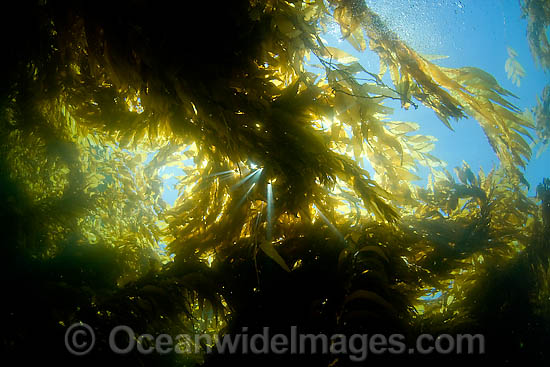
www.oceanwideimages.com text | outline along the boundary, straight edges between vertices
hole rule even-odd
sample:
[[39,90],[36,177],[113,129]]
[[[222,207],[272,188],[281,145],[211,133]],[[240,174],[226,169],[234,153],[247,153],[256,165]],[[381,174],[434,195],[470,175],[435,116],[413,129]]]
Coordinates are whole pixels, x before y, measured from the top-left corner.
[[[297,326],[290,327],[289,333],[270,333],[270,327],[264,327],[261,333],[250,334],[247,327],[243,327],[240,333],[220,336],[211,334],[181,334],[173,336],[166,334],[153,335],[149,334],[136,334],[128,325],[118,325],[109,332],[109,347],[114,354],[127,354],[134,351],[144,354],[157,353],[161,354],[176,353],[180,354],[211,353],[215,350],[219,354],[318,354],[348,355],[351,361],[365,361],[369,354],[475,354],[485,354],[485,337],[480,334],[441,334],[436,336],[429,334],[422,334],[417,337],[414,346],[407,346],[405,335],[399,334],[384,335],[380,334],[354,334],[350,335],[338,334],[329,335],[323,334],[299,333]],[[77,323],[70,326],[65,333],[65,345],[68,351],[76,355],[84,355],[92,351],[95,344],[95,333],[92,327],[83,323]]]

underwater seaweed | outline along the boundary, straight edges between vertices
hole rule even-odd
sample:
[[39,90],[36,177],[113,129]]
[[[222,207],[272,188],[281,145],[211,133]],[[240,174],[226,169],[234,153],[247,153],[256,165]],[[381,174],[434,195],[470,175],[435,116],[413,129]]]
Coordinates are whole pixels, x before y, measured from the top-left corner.
[[[547,141],[546,89],[535,111],[536,124],[507,99],[515,95],[500,86],[492,75],[475,67],[445,68],[422,56],[397,37],[362,0],[310,1],[246,0],[219,3],[150,1],[19,1],[0,30],[7,55],[0,80],[0,214],[5,262],[2,271],[8,296],[1,306],[2,348],[25,363],[36,359],[83,365],[110,363],[142,365],[297,364],[343,366],[354,361],[324,354],[296,356],[207,353],[208,345],[194,345],[201,353],[160,355],[132,353],[123,357],[109,352],[108,333],[115,325],[127,325],[141,333],[217,333],[230,336],[247,326],[252,333],[268,325],[274,333],[298,324],[304,332],[351,335],[358,333],[404,334],[408,341],[423,333],[485,333],[489,351],[506,346],[509,356],[489,352],[481,358],[494,362],[515,362],[529,356],[548,362],[549,316],[550,203],[548,178],[537,189],[538,198],[528,197],[522,170],[532,157],[528,141],[534,133]],[[488,172],[473,173],[466,162],[451,175],[444,162],[432,154],[436,137],[419,134],[419,123],[392,121],[387,101],[398,100],[405,109],[424,103],[452,130],[452,121],[471,116],[479,122],[502,165]],[[87,322],[97,330],[97,347],[89,356],[71,356],[63,346],[64,331],[75,322]],[[381,73],[371,73],[356,58],[322,40],[323,28],[335,20],[341,36],[360,52],[369,48],[380,57]],[[172,206],[162,200],[164,167],[176,167],[183,173],[176,179],[177,199]],[[530,19],[530,43],[539,23],[549,21],[543,6],[534,1],[522,3]],[[405,361],[448,361],[450,356],[371,356]],[[418,165],[428,166],[432,176],[424,189],[415,184]],[[541,46],[531,46],[544,68],[544,41]],[[382,80],[388,70],[392,86]]]

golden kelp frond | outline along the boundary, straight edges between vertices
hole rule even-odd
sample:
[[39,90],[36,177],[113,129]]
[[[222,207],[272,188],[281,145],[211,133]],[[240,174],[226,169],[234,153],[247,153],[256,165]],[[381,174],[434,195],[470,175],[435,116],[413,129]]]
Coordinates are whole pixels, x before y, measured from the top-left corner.
[[[380,80],[377,76],[369,73],[349,55],[341,51],[326,47],[321,43],[321,47],[315,53],[326,72],[326,85],[322,84],[327,96],[332,94],[330,101],[335,107],[333,112],[325,118],[326,129],[330,129],[330,146],[332,150],[353,158],[362,166],[363,158],[371,165],[377,174],[375,180],[391,193],[393,198],[401,203],[412,202],[410,182],[418,178],[414,175],[418,163],[435,167],[444,163],[429,153],[433,149],[435,138],[421,135],[408,135],[419,129],[419,125],[411,122],[387,121],[385,117],[393,111],[382,103],[387,99],[400,99],[399,94]],[[363,78],[361,74],[366,74],[369,78]],[[348,63],[339,63],[344,59]]]
[[[426,191],[422,190],[420,196],[426,202],[423,211],[428,217],[452,220],[463,220],[459,218],[477,218],[484,221],[485,225],[500,233],[501,237],[495,240],[506,242],[505,236],[501,235],[508,231],[522,232],[524,225],[533,211],[533,205],[527,198],[524,192],[518,192],[516,187],[510,183],[502,171],[492,171],[486,178],[482,170],[478,176],[473,175],[466,163],[457,171],[460,182],[456,183],[449,173],[435,178],[430,184],[431,188]],[[444,208],[442,213],[434,207]],[[513,209],[502,212],[504,207]]]
[[126,270],[119,280],[125,282],[135,278],[148,268],[148,259],[144,266],[143,260],[150,257],[158,262],[159,241],[163,235],[160,230],[157,214],[163,211],[164,203],[161,198],[161,186],[159,176],[145,174],[141,165],[148,155],[138,149],[131,151],[119,149],[112,136],[102,131],[79,125],[65,104],[55,99],[42,99],[43,104],[29,104],[24,99],[16,98],[10,103],[16,119],[11,126],[3,126],[10,134],[3,136],[1,143],[5,162],[9,168],[11,178],[21,183],[25,190],[25,194],[37,214],[47,218],[41,225],[48,234],[47,241],[42,242],[43,249],[31,249],[36,256],[51,257],[63,250],[67,243],[71,246],[86,244],[99,245],[108,244],[120,251]]
[[[159,44],[167,44],[171,51],[157,49],[160,45],[141,42],[140,33],[146,33],[148,29],[134,29],[130,35],[121,36],[125,32],[106,28],[110,19],[103,14],[76,7],[73,17],[74,29],[62,43],[66,60],[76,62],[81,73],[72,76],[75,80],[73,95],[84,97],[72,102],[78,107],[80,99],[89,105],[81,108],[81,115],[94,117],[93,110],[104,111],[105,115],[96,115],[97,122],[110,121],[108,128],[125,132],[129,130],[155,129],[154,125],[165,122],[177,135],[200,140],[205,134],[215,138],[205,143],[223,142],[215,145],[237,161],[235,144],[239,144],[238,134],[247,135],[241,126],[243,118],[234,114],[249,113],[251,108],[256,109],[279,94],[279,85],[283,88],[294,82],[299,74],[303,73],[303,61],[314,39],[317,5],[308,5],[308,12],[298,12],[294,6],[282,2],[274,4],[261,2],[254,3],[250,10],[248,0],[211,9],[199,4],[184,4],[181,9],[175,9],[174,14],[195,12],[208,14],[214,27],[228,38],[220,41],[223,48],[213,45],[206,34],[180,48],[178,38],[186,32],[167,21],[167,28],[154,33]],[[124,98],[139,94],[142,113],[117,117],[124,108]],[[137,6],[130,12],[114,9],[129,27],[148,11]],[[83,82],[98,86],[93,90],[82,90],[78,85]],[[152,60],[164,58],[162,67],[152,66]],[[226,24],[231,15],[234,23]],[[217,57],[210,57],[215,48]],[[147,14],[153,18],[162,14]],[[72,47],[75,42],[80,44],[79,48]],[[107,113],[113,115],[108,119],[104,119]],[[123,135],[127,141],[133,136]]]
[[[171,224],[175,231],[167,231],[181,243],[190,238],[200,237],[210,221],[223,214],[224,224],[234,232],[235,239],[252,232],[259,208],[250,206],[246,191],[219,191],[206,176],[229,170],[237,170],[241,162],[252,160],[264,168],[262,191],[251,190],[250,194],[262,193],[257,204],[265,202],[266,177],[279,180],[275,191],[281,199],[276,210],[293,214],[308,212],[314,196],[326,196],[326,187],[317,194],[308,193],[310,185],[332,186],[338,177],[345,177],[368,208],[381,220],[394,220],[397,214],[378,195],[384,192],[373,181],[336,155],[328,156],[327,139],[312,127],[313,122],[328,114],[333,104],[313,82],[315,77],[304,71],[303,61],[311,48],[317,48],[317,20],[325,13],[322,3],[297,6],[282,2],[241,3],[212,8],[198,4],[187,4],[166,13],[149,13],[144,3],[127,10],[118,4],[111,7],[112,12],[103,12],[100,5],[72,4],[58,6],[54,2],[40,5],[56,47],[45,50],[46,65],[29,63],[34,94],[14,97],[24,111],[23,103],[58,108],[62,113],[45,109],[17,120],[26,134],[34,134],[39,124],[49,150],[69,148],[79,151],[65,154],[71,165],[68,172],[62,166],[53,186],[37,181],[28,183],[36,193],[51,190],[61,197],[68,176],[80,174],[79,191],[98,208],[78,216],[79,229],[90,242],[106,241],[130,250],[148,246],[157,249],[164,234],[160,234],[155,217],[163,211],[159,170],[179,144],[196,143],[196,161],[200,174],[187,176],[179,185],[190,185],[188,180],[202,177],[196,186],[182,191],[182,197],[198,199],[175,209],[183,216]],[[187,43],[181,44],[181,35],[187,36],[178,19],[164,20],[164,16],[196,12],[207,13],[213,27],[226,36],[216,48],[204,38],[210,38],[211,30]],[[162,18],[167,28],[149,29],[147,17]],[[54,148],[50,124],[64,142]],[[160,148],[159,152],[144,169],[147,153]],[[33,162],[24,173],[28,175],[41,162]],[[42,115],[54,115],[53,120],[42,123]],[[133,231],[140,237],[131,242]],[[144,33],[153,38],[144,41]],[[114,24],[111,17],[120,17]],[[45,97],[40,91],[49,91]]]
[[[368,73],[353,58],[342,51],[324,44],[318,35],[327,15],[324,3],[249,2],[241,1],[235,5],[226,5],[210,9],[202,4],[173,5],[174,13],[207,13],[212,19],[213,28],[226,36],[212,58],[211,37],[205,33],[188,44],[180,45],[181,29],[168,19],[165,28],[152,30],[142,25],[143,17],[159,18],[161,14],[148,14],[142,3],[129,10],[117,5],[111,10],[119,20],[113,25],[110,15],[84,4],[67,5],[67,10],[46,3],[42,8],[52,19],[57,49],[50,57],[59,79],[41,76],[51,69],[35,67],[42,89],[56,91],[71,121],[85,135],[103,131],[102,143],[109,143],[114,149],[157,150],[161,147],[195,144],[204,161],[234,167],[249,160],[264,169],[264,175],[284,187],[282,212],[296,213],[308,211],[314,196],[307,190],[318,181],[322,192],[330,192],[337,179],[343,180],[354,195],[377,219],[393,221],[397,214],[384,203],[388,195],[363,171],[352,167],[368,157],[379,176],[375,178],[390,193],[411,200],[411,182],[417,160],[438,164],[437,159],[429,155],[430,144],[422,136],[410,137],[407,133],[411,126],[385,125],[381,117],[391,111],[383,105],[384,98],[401,99],[399,93],[384,84],[374,75],[365,83],[359,83],[358,73]],[[327,72],[320,77],[305,69],[304,60],[312,55],[319,58]],[[150,164],[147,173],[156,175],[160,166],[154,157],[155,169]],[[205,211],[212,202],[205,199],[196,207]],[[317,129],[320,120],[327,122],[330,132]],[[228,14],[234,15],[234,23],[227,24]],[[198,215],[194,215],[193,226],[199,227]],[[144,33],[153,38],[143,42]],[[347,157],[353,157],[355,162],[347,162]],[[162,66],[156,64],[162,58]]]
[[435,75],[440,71],[435,66],[411,49],[390,30],[385,25],[378,15],[373,12],[360,0],[351,1],[330,1],[335,6],[334,16],[344,35],[363,31],[369,39],[371,49],[379,54],[381,65],[380,72],[382,76],[389,67],[390,74],[398,92],[401,97],[403,106],[409,108],[412,96],[432,108],[443,121],[450,128],[448,119],[465,117],[461,107],[443,88],[449,88],[447,84],[438,84]]
[[528,199],[525,191],[519,188],[515,182],[507,175],[504,169],[493,170],[487,175],[480,169],[479,175],[475,176],[465,161],[462,167],[455,169],[459,181],[458,183],[448,171],[442,171],[433,170],[426,189],[419,190],[419,196],[424,204],[419,214],[429,217],[451,217],[487,214],[486,210],[490,210],[490,220],[492,224],[500,229],[522,227],[527,221],[529,216],[533,216],[535,210],[532,201]]
[[527,193],[512,182],[503,169],[493,170],[486,176],[481,169],[478,175],[474,174],[465,162],[462,167],[456,169],[457,182],[448,171],[439,172],[435,171],[426,190],[419,190],[419,199],[424,202],[415,216],[404,217],[402,229],[410,236],[417,236],[409,246],[411,251],[407,256],[409,262],[420,266],[426,273],[420,273],[424,284],[424,293],[414,305],[425,319],[443,323],[470,322],[464,318],[457,319],[458,315],[472,313],[470,308],[473,302],[467,300],[471,292],[484,291],[478,287],[492,267],[512,266],[530,253],[534,251],[532,234],[536,230],[538,218],[537,207],[534,202],[527,197]]
[[518,114],[517,108],[504,98],[513,95],[501,87],[492,76],[478,69],[470,67],[457,69],[439,67],[421,56],[397,38],[395,34],[388,30],[378,16],[369,9],[362,1],[333,1],[335,18],[344,32],[350,33],[357,32],[360,26],[369,38],[371,49],[380,55],[383,73],[388,67],[393,81],[404,102],[404,106],[408,107],[408,101],[413,97],[433,109],[446,126],[451,127],[449,120],[461,118],[467,113],[479,121],[498,157],[512,174],[522,179],[522,173],[515,167],[524,167],[531,154],[525,138],[530,138],[528,129],[533,127]]
[[543,69],[550,69],[550,42],[547,36],[547,27],[550,26],[550,4],[544,0],[521,0],[520,3],[522,10],[522,17],[527,19],[528,23],[527,32],[527,36],[532,55],[536,63],[540,64]]
[[474,271],[477,258],[481,256],[487,261],[504,261],[513,257],[529,246],[531,234],[536,225],[537,206],[527,197],[527,193],[511,181],[502,169],[491,171],[486,177],[482,170],[475,176],[465,162],[457,172],[459,183],[447,172],[432,179],[427,190],[419,190],[419,198],[425,202],[418,213],[432,219],[422,223],[412,218],[414,229],[423,233],[423,238],[430,239],[430,243],[437,244],[433,250],[426,250],[430,254],[423,260],[428,268],[437,266],[439,270],[447,273],[465,267],[462,271]]
[[509,56],[505,63],[505,69],[507,76],[512,82],[514,84],[519,88],[521,83],[521,78],[525,77],[526,73],[522,65],[516,60],[517,54],[515,50],[508,46],[507,51]]
[[[341,219],[334,209],[341,203],[336,199],[330,184],[322,183],[321,178],[303,171],[301,178],[313,180],[301,183],[298,177],[286,177],[287,171],[280,172],[271,166],[257,167],[250,162],[237,164],[228,162],[221,165],[212,160],[197,162],[195,168],[185,168],[186,174],[179,182],[180,197],[173,208],[167,212],[166,219],[170,227],[170,236],[174,239],[170,245],[170,250],[179,254],[187,254],[195,251],[204,252],[212,249],[223,250],[246,237],[259,245],[271,237],[276,239],[282,236],[288,236],[295,224],[312,222],[316,216],[315,209],[310,206],[312,202],[331,223],[340,223]],[[324,163],[332,169],[331,175],[324,178],[330,181],[346,183],[352,191],[341,197],[357,207],[357,201],[362,201],[362,207],[374,215],[376,219],[393,222],[397,217],[397,212],[385,201],[390,198],[388,193],[379,187],[369,176],[367,172],[361,169],[350,158],[327,151],[328,160]],[[301,191],[307,185],[308,191]]]
[[[125,243],[126,228],[137,228],[144,238],[137,243],[148,244],[158,240],[156,225],[132,222],[129,218],[141,211],[163,213],[159,168],[173,163],[186,172],[179,182],[180,197],[167,218],[171,222],[165,233],[172,242],[171,249],[177,253],[177,247],[206,250],[225,245],[258,232],[264,238],[270,225],[274,237],[283,232],[277,229],[279,219],[295,216],[307,222],[316,216],[314,206],[332,223],[345,223],[343,216],[356,222],[362,214],[383,221],[394,222],[399,215],[389,204],[414,207],[416,198],[412,184],[418,162],[432,167],[444,164],[430,154],[436,138],[414,134],[417,124],[385,120],[391,110],[382,103],[387,99],[399,99],[410,105],[417,99],[431,106],[450,127],[448,119],[462,117],[465,111],[480,118],[500,158],[514,167],[530,154],[521,137],[528,132],[505,97],[509,95],[491,76],[475,68],[441,69],[406,46],[362,3],[342,2],[334,12],[344,34],[364,50],[365,33],[393,76],[396,90],[384,84],[379,77],[365,70],[352,55],[324,44],[319,35],[328,11],[324,3],[241,1],[234,5],[224,5],[211,10],[203,4],[174,5],[174,10],[210,14],[214,29],[227,34],[213,58],[211,36],[204,33],[182,46],[176,19],[168,19],[166,28],[152,30],[142,24],[144,17],[160,18],[160,13],[148,14],[142,3],[131,10],[113,7],[118,21],[113,23],[110,15],[84,4],[72,4],[66,9],[47,4],[40,5],[48,16],[57,48],[45,51],[51,66],[29,63],[31,78],[41,90],[51,91],[44,96],[15,96],[17,103],[42,101],[36,118],[25,118],[21,131],[32,132],[35,128],[48,135],[51,124],[62,139],[72,142],[81,153],[95,156],[70,163],[85,173],[81,188],[88,197],[114,207],[100,216],[116,215],[128,219],[121,228],[106,225],[92,214],[81,220],[91,241],[106,237],[114,243]],[[319,76],[305,69],[303,60],[316,56],[325,72]],[[271,223],[267,223],[267,185],[272,185],[274,197]],[[52,122],[40,123],[40,115],[60,115]],[[62,113],[47,110],[53,99],[55,104]],[[158,151],[149,164],[145,164],[152,149]],[[194,165],[184,164],[185,158],[194,158]],[[369,165],[375,170],[375,178],[366,171]],[[98,187],[112,196],[97,195]],[[226,21],[229,13],[234,17],[234,23]],[[132,204],[140,200],[145,208]]]

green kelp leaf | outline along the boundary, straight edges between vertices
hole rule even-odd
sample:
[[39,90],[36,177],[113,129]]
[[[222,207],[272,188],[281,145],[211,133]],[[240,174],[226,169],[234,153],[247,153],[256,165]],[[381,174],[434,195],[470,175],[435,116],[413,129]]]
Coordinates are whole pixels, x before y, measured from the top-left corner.
[[291,271],[284,260],[279,254],[275,248],[274,247],[272,242],[270,241],[265,241],[260,244],[260,248],[264,251],[264,253],[268,256],[278,264],[286,271],[289,272]]

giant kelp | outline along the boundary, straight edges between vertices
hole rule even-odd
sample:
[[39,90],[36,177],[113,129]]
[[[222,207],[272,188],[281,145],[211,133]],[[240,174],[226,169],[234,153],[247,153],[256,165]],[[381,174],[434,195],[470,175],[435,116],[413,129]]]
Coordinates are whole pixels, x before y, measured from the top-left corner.
[[439,67],[414,51],[385,26],[379,17],[374,13],[361,1],[335,1],[335,18],[339,23],[344,35],[354,38],[356,43],[366,35],[369,39],[371,49],[380,55],[382,73],[388,68],[392,79],[403,99],[403,106],[408,108],[410,98],[413,97],[435,111],[437,115],[447,127],[452,128],[449,120],[463,118],[466,113],[477,119],[485,132],[495,152],[505,167],[520,180],[524,179],[516,167],[525,167],[526,160],[530,159],[530,150],[524,138],[531,137],[526,129],[534,126],[517,114],[518,109],[504,98],[514,94],[499,86],[497,82],[491,75],[477,68],[467,67],[456,69]]
[[[284,332],[293,324],[315,333],[401,333],[412,339],[421,332],[490,331],[485,320],[493,309],[500,324],[520,309],[537,322],[537,337],[549,338],[543,311],[548,309],[547,183],[539,190],[542,210],[527,196],[521,169],[530,158],[529,138],[534,126],[507,98],[512,97],[490,74],[475,68],[442,68],[419,54],[402,41],[361,1],[259,1],[160,3],[146,2],[69,2],[52,0],[20,2],[2,27],[5,48],[12,54],[2,72],[0,128],[4,250],[15,261],[2,269],[13,298],[2,306],[9,330],[24,326],[16,338],[6,334],[1,341],[11,351],[22,352],[34,344],[33,322],[57,336],[38,349],[64,357],[62,334],[68,325],[82,320],[98,329],[98,350],[88,357],[91,363],[114,357],[109,354],[106,335],[115,324],[128,324],[140,333],[238,332],[243,325],[255,331],[267,325]],[[480,122],[503,167],[476,176],[466,164],[456,171],[457,180],[444,168],[445,164],[430,153],[437,138],[418,134],[419,123],[393,121],[385,100],[399,99],[405,109],[419,102],[433,109],[446,126],[468,114]],[[382,76],[366,70],[355,57],[325,43],[321,31],[333,18],[340,27],[342,36],[361,52],[368,47],[380,56],[382,74],[388,69],[394,86],[383,83]],[[134,363],[226,363],[225,356],[140,356],[137,352],[124,361]],[[178,179],[179,197],[171,208],[162,200],[162,169],[177,166],[183,174]],[[433,175],[426,190],[413,184],[418,163],[429,167]],[[303,356],[303,361],[346,365],[348,360],[322,356]],[[498,293],[520,273],[528,274],[528,285],[512,285],[514,292]],[[265,362],[265,356],[235,355],[239,363]],[[488,286],[484,309],[474,301]],[[539,350],[525,335],[526,352]],[[443,296],[426,299],[426,294],[440,291]],[[270,363],[288,362],[288,356],[280,356]],[[509,307],[511,297],[523,301]]]
[[[550,6],[547,2],[541,1],[533,1],[520,1],[522,12],[522,16],[528,20],[527,35],[531,52],[534,60],[536,64],[546,71],[550,70],[550,43],[548,39],[547,30],[550,23]],[[537,105],[531,110],[534,116],[533,120],[535,124],[538,138],[541,145],[539,153],[548,146],[548,126],[550,119],[548,108],[550,101],[550,87],[548,84],[542,91],[541,96],[537,97]]]
[[527,19],[528,23],[527,32],[527,36],[532,55],[535,60],[542,68],[547,69],[550,67],[550,43],[547,36],[546,29],[550,24],[549,18],[550,14],[550,7],[548,3],[543,0],[520,0],[520,3],[522,11],[522,17]]

